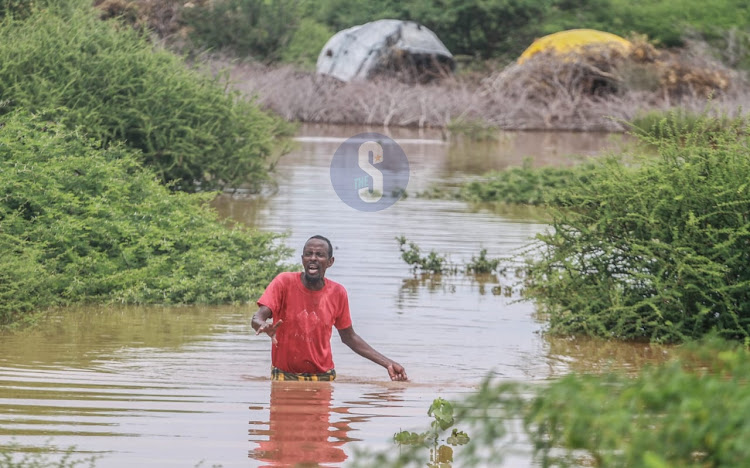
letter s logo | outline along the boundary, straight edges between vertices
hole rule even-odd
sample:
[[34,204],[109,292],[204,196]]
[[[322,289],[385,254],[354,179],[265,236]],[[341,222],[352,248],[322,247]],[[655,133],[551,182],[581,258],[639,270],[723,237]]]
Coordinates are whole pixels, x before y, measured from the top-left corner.
[[373,163],[377,164],[383,160],[383,150],[380,144],[374,141],[368,141],[360,145],[358,152],[358,166],[371,177],[373,181],[373,187],[371,191],[367,186],[358,189],[358,194],[360,199],[367,203],[376,203],[383,197],[383,175],[381,171],[372,165],[369,161],[369,154],[372,153],[373,157]]
[[390,137],[377,133],[361,133],[347,139],[336,150],[330,163],[330,178],[332,187],[342,202],[359,211],[366,212],[380,211],[391,206],[401,199],[408,185],[410,172],[408,159],[402,148]]

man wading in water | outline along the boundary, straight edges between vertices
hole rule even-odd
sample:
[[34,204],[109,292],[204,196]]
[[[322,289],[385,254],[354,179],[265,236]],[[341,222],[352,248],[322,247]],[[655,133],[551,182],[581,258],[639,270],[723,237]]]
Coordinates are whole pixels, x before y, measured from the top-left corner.
[[[332,244],[325,237],[316,235],[307,240],[302,253],[302,264],[304,269],[302,273],[289,272],[281,273],[270,283],[257,303],[259,308],[252,319],[252,326],[257,334],[266,333],[272,338],[272,380],[334,380],[336,375],[332,357],[330,340],[333,326],[337,328],[342,342],[358,354],[386,368],[391,380],[402,381],[408,380],[405,369],[399,364],[376,351],[353,330],[346,290],[341,284],[324,278],[326,270],[334,264]],[[269,318],[273,318],[272,323],[266,323]]]

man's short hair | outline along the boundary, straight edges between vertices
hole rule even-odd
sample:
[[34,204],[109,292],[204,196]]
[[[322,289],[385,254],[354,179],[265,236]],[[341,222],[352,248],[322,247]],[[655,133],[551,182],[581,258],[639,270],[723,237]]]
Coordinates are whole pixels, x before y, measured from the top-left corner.
[[325,237],[321,235],[314,235],[309,238],[306,242],[306,243],[313,239],[315,239],[322,240],[326,242],[328,246],[328,252],[329,258],[333,257],[333,248],[331,243],[330,240]]

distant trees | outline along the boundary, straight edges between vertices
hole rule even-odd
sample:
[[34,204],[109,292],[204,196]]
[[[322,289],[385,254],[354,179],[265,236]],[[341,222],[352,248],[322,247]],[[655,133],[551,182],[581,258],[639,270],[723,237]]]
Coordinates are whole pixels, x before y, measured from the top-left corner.
[[[713,2],[709,10],[701,0],[685,0],[677,7],[670,1],[584,0],[385,0],[376,1],[354,0],[283,0],[270,2],[265,0],[218,0],[214,2],[197,1],[195,6],[184,11],[183,18],[198,45],[215,49],[233,49],[240,54],[265,61],[282,59],[301,25],[306,29],[305,37],[310,38],[310,29],[327,30],[332,34],[338,30],[380,19],[391,18],[417,21],[433,30],[453,54],[470,55],[480,59],[514,60],[536,37],[567,29],[580,28],[599,29],[627,37],[633,34],[644,35],[659,45],[670,47],[682,45],[686,37],[700,38],[710,43],[726,62],[750,67],[750,13],[742,0],[722,0]],[[320,34],[306,43],[310,49],[303,56],[315,58],[326,40]],[[129,0],[135,4],[144,0]]]

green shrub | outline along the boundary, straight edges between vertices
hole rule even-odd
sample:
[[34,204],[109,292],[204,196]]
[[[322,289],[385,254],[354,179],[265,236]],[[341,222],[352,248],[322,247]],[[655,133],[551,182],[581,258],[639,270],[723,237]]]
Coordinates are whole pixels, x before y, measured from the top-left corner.
[[459,198],[467,201],[478,202],[494,202],[536,205],[554,203],[554,191],[564,188],[572,184],[587,183],[595,175],[596,165],[592,163],[586,163],[572,167],[562,168],[549,167],[533,168],[530,160],[526,159],[522,167],[512,167],[502,171],[491,172],[485,175],[483,179],[469,182],[462,186],[459,192]]
[[207,3],[183,10],[183,20],[191,29],[191,38],[199,46],[213,50],[228,51],[242,57],[249,57],[263,61],[273,61],[278,60],[297,28],[301,19],[298,6],[299,0],[220,0]]
[[140,168],[134,151],[119,147],[100,149],[101,143],[42,118],[16,112],[0,119],[0,284],[0,325],[20,320],[24,313],[55,305],[77,302],[112,301],[127,303],[209,303],[244,302],[256,297],[265,285],[283,268],[280,263],[288,252],[275,244],[276,235],[227,227],[205,203],[215,195],[174,193],[160,184],[152,171]]
[[227,90],[218,79],[211,79],[187,67],[183,60],[168,52],[155,50],[145,37],[130,28],[98,20],[88,5],[64,13],[55,8],[45,9],[22,22],[6,21],[0,24],[0,102],[5,102],[4,113],[13,108],[38,109],[58,109],[53,118],[71,127],[82,126],[87,134],[106,144],[120,140],[141,151],[141,161],[153,167],[164,182],[178,181],[173,187],[181,189],[208,189],[245,184],[255,186],[264,180],[277,144],[276,138],[287,129],[285,124]]
[[[719,342],[708,342],[677,353],[679,357],[663,364],[644,367],[634,377],[618,371],[599,374],[570,374],[542,385],[486,380],[475,393],[463,401],[454,403],[455,424],[465,427],[472,440],[451,456],[457,467],[506,465],[508,455],[521,454],[525,459],[530,448],[534,466],[577,467],[581,466],[636,468],[698,467],[732,468],[743,465],[750,457],[750,420],[745,416],[750,409],[750,394],[747,390],[747,382],[750,377],[750,353],[745,349]],[[355,457],[353,466],[393,467],[424,466],[424,453],[418,446]],[[405,442],[420,444],[419,433],[399,433]]]
[[634,379],[617,372],[606,375],[568,375],[539,392],[525,411],[524,420],[535,449],[545,466],[577,466],[583,451],[599,467],[732,467],[742,465],[750,456],[750,424],[744,414],[750,410],[750,394],[747,390],[747,380],[750,376],[750,358],[746,349],[720,351],[709,358],[695,362],[696,356],[655,367],[647,367]]
[[422,255],[422,250],[416,243],[409,241],[403,235],[396,238],[400,248],[402,260],[411,266],[414,273],[429,274],[456,274],[460,271],[466,274],[477,275],[486,275],[494,273],[498,271],[502,260],[499,258],[492,258],[488,257],[486,248],[481,249],[478,257],[472,254],[471,260],[465,263],[462,268],[455,264],[449,263],[448,257],[433,250],[430,251],[426,256]]
[[[709,345],[663,365],[646,367],[634,378],[618,372],[601,375],[568,375],[546,386],[532,391],[534,396],[529,400],[505,388],[489,385],[467,403],[467,407],[489,408],[493,404],[505,407],[507,418],[522,417],[537,458],[543,466],[580,466],[584,461],[588,466],[611,467],[740,467],[750,456],[750,423],[745,416],[750,409],[750,395],[746,387],[750,372],[750,356],[745,348],[721,349]],[[472,430],[486,435],[492,420],[475,421],[485,428]]]
[[721,116],[706,120],[706,112],[700,113],[691,112],[681,108],[676,108],[667,112],[661,111],[650,111],[637,115],[630,124],[633,133],[659,139],[665,138],[669,139],[677,136],[691,133],[700,127],[704,127],[710,122],[711,127],[703,131],[717,131],[723,128],[732,127],[739,132],[745,132],[748,124],[744,118],[732,118],[725,116]]
[[319,55],[323,47],[329,39],[333,36],[334,32],[327,27],[309,18],[303,18],[300,22],[298,27],[294,32],[290,42],[282,52],[281,57],[283,61],[297,64],[305,68],[314,69]]
[[426,256],[422,256],[420,247],[413,242],[409,242],[403,235],[396,238],[399,244],[402,258],[407,264],[411,265],[415,274],[417,271],[438,274],[456,272],[456,267],[449,264],[447,257],[439,254],[432,249]]
[[540,245],[538,258],[531,260],[528,295],[550,314],[550,331],[635,340],[649,340],[670,342],[699,337],[713,330],[730,339],[750,336],[750,159],[748,155],[748,136],[735,125],[718,125],[714,119],[706,118],[689,133],[666,132],[663,138],[642,137],[657,149],[659,156],[643,157],[637,166],[628,167],[613,159],[597,168],[597,177],[557,192],[558,210],[552,210],[552,230],[538,237]]
[[487,248],[482,248],[478,257],[472,256],[471,260],[466,264],[465,269],[466,273],[481,274],[486,274],[495,272],[498,268],[501,260],[498,258],[487,258]]

